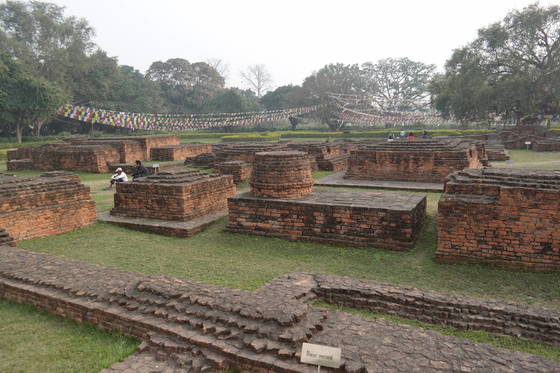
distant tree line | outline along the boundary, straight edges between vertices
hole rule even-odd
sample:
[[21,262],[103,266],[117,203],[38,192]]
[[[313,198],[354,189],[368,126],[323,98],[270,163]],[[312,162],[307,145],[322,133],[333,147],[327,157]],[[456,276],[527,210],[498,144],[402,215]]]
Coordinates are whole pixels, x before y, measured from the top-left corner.
[[[375,96],[377,108],[383,111],[414,111],[437,110],[445,116],[462,121],[484,120],[495,113],[516,117],[534,113],[558,113],[560,106],[560,6],[542,7],[536,4],[511,12],[501,21],[480,30],[476,39],[464,47],[455,50],[447,62],[443,73],[435,73],[436,66],[404,58],[389,58],[362,64],[329,64],[311,74],[299,85],[285,85],[272,90],[272,77],[263,64],[251,65],[240,74],[248,89],[225,88],[228,67],[220,58],[196,63],[181,58],[153,62],[145,74],[131,66],[121,65],[92,41],[94,30],[86,20],[64,15],[64,8],[52,3],[8,1],[0,6],[0,131],[4,136],[15,134],[19,142],[24,134],[40,135],[45,125],[55,130],[74,128],[53,117],[54,110],[64,102],[122,111],[158,113],[233,112],[282,109],[313,104],[323,104],[322,109],[314,114],[314,119],[333,129],[340,129],[341,123],[333,113],[338,109],[331,94]],[[289,118],[294,130],[302,118]]]

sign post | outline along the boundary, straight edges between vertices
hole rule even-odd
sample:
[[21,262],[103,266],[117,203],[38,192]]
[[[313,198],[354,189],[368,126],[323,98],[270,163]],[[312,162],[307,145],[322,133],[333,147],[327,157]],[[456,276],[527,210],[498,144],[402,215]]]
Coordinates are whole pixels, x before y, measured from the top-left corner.
[[302,343],[302,348],[300,362],[319,366],[318,367],[317,372],[320,373],[321,366],[336,368],[340,368],[341,352],[341,348],[320,345],[307,343]]
[[529,146],[531,145],[531,141],[526,141],[525,144],[527,146],[527,150],[529,150]]

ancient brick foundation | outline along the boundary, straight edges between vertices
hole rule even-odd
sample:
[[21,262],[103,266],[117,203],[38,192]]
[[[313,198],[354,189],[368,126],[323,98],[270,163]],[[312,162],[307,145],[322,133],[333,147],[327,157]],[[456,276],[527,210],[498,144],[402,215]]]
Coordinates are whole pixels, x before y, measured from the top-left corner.
[[151,148],[158,146],[179,144],[178,136],[155,136],[151,137],[109,138],[90,139],[84,138],[74,138],[61,143],[51,144],[35,147],[25,147],[9,153],[8,170],[20,170],[25,168],[43,170],[64,170],[81,171],[102,173],[110,171],[108,164],[119,163],[130,163],[136,160],[145,160],[149,159]]
[[59,173],[47,173],[37,178],[21,178],[4,174],[0,175],[0,226],[13,238],[17,240],[48,236],[62,233],[77,229],[93,224],[96,220],[95,202],[91,199],[89,188],[80,183],[78,176]]
[[224,143],[220,144],[214,144],[214,151],[216,159],[216,163],[221,163],[231,161],[244,161],[253,164],[255,159],[255,154],[261,152],[273,151],[286,150],[286,144],[270,143]]
[[[507,149],[527,149],[527,147],[536,151],[560,151],[560,138],[543,126],[531,124],[520,124],[513,128],[504,130],[497,132],[496,136]],[[527,146],[526,142],[532,143]]]
[[249,163],[241,161],[231,161],[229,162],[220,163],[216,165],[215,170],[219,173],[223,175],[232,175],[235,183],[239,183],[251,178],[253,166]]
[[[560,316],[557,311],[441,294],[327,275],[295,274],[282,276],[254,292],[235,290],[167,276],[147,276],[110,268],[2,246],[0,258],[0,298],[31,304],[41,309],[82,322],[86,322],[144,340],[138,353],[130,358],[138,363],[132,370],[143,372],[156,361],[175,372],[198,372],[234,369],[256,372],[313,373],[317,367],[299,363],[301,347],[304,342],[340,347],[342,351],[341,367],[337,369],[322,368],[329,372],[455,372],[459,371],[488,372],[548,372],[557,372],[558,362],[541,357],[502,349],[421,329],[310,306],[308,301],[317,298],[354,307],[391,313],[444,325],[455,325],[460,328],[487,330],[533,338],[554,344],[559,344]],[[125,372],[128,367],[126,360],[111,367],[107,372]]]
[[438,213],[438,241],[435,260],[442,262],[463,262],[486,263],[512,268],[539,271],[560,271],[560,176],[557,172],[514,169],[482,169],[480,170],[466,170],[452,174],[445,186],[445,192],[439,202]]
[[444,182],[449,173],[467,168],[482,168],[480,153],[482,145],[458,139],[420,139],[418,140],[403,140],[381,143],[376,145],[368,146],[352,151],[348,160],[348,169],[344,178],[362,180],[386,180],[416,182]]
[[347,163],[348,155],[344,146],[343,143],[319,142],[308,142],[304,143],[296,143],[288,144],[288,148],[306,152],[313,157],[314,157],[319,170],[334,171],[341,171],[346,169]]
[[487,143],[485,146],[487,157],[489,161],[506,161],[510,159],[509,154],[505,148],[502,144],[492,143]]
[[560,152],[560,138],[557,139],[541,139],[537,140],[532,143],[532,150],[539,152],[548,151]]
[[217,211],[227,209],[227,198],[235,194],[236,189],[232,176],[223,176],[216,174],[209,174],[198,171],[186,170],[172,170],[158,173],[158,174],[139,179],[135,182],[121,183],[116,184],[116,193],[114,198],[115,206],[111,211],[111,215],[120,216],[181,221],[187,221]]
[[255,162],[251,182],[252,194],[255,196],[277,198],[296,198],[304,196],[311,193],[314,181],[311,168],[312,157],[303,152],[295,151],[274,151],[270,152],[255,153]]
[[184,143],[180,144],[162,147],[155,147],[151,149],[151,160],[160,161],[166,161],[183,160],[186,158],[191,158],[203,153],[208,153],[212,152],[212,144],[196,143]]
[[227,232],[245,233],[296,240],[310,241],[337,245],[382,248],[392,250],[409,250],[413,248],[425,216],[426,208],[426,199],[425,195],[335,190],[321,190],[301,198],[291,199],[259,198],[247,193],[231,197],[228,204],[229,216]]

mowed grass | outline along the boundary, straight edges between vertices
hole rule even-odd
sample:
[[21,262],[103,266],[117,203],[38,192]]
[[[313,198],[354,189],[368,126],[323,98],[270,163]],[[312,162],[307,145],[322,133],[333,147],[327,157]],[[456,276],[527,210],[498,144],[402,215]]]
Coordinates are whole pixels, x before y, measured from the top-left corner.
[[0,300],[0,372],[7,373],[51,372],[55,373],[62,372],[97,372],[129,355],[135,351],[139,343],[136,339],[125,337],[116,333],[100,330],[89,324],[80,324],[58,316],[38,311],[31,306],[15,304],[4,300]]
[[502,162],[492,162],[492,166],[496,167],[517,168],[525,168],[545,170],[560,170],[560,152],[536,152],[524,150],[508,150],[510,157],[510,161]]
[[[409,252],[394,252],[383,250],[333,246],[222,232],[227,223],[227,218],[220,219],[201,233],[189,239],[182,239],[135,231],[99,222],[92,226],[66,234],[21,242],[17,246],[27,249],[147,274],[167,274],[240,289],[254,290],[280,274],[301,271],[342,275],[404,285],[450,293],[511,301],[560,309],[560,275],[516,272],[477,265],[446,265],[433,262],[436,239],[436,216],[439,193],[428,193],[428,215],[415,249]],[[71,338],[77,324],[61,319],[55,324],[45,323],[43,313],[28,310],[31,320],[21,327],[21,334],[34,334],[42,338],[55,330],[61,333],[56,342],[67,354],[68,368],[58,369],[54,352],[43,354],[45,347],[39,344],[23,349],[0,349],[1,361],[8,366],[16,366],[19,361],[33,360],[46,371],[88,371],[81,368],[99,359],[95,354],[72,354],[72,349],[77,342]],[[113,192],[100,190],[108,184],[109,174],[79,174],[84,183],[90,187],[99,211],[111,209]],[[0,337],[6,346],[24,344],[27,338],[16,333],[4,333],[6,324],[23,310],[9,302],[1,302],[0,307]],[[95,334],[96,330],[91,328],[92,343],[109,347],[105,367],[122,357],[118,347],[123,341]],[[543,347],[526,347],[528,342],[513,338],[504,343],[504,347],[558,358],[558,349]],[[511,151],[513,162],[535,163],[555,161],[550,153]],[[455,331],[451,334],[490,344],[496,337],[487,333]],[[17,172],[21,175],[39,175],[39,171]],[[248,182],[238,187],[239,192],[249,190]],[[326,176],[330,172],[315,172],[315,178]]]

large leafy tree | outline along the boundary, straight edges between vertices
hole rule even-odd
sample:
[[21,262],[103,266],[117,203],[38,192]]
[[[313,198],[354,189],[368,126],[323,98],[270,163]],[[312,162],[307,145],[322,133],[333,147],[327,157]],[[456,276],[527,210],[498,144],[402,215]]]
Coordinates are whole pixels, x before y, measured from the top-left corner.
[[246,90],[244,91],[237,88],[229,88],[222,91],[206,103],[204,110],[205,112],[238,113],[243,112],[260,111],[262,108],[259,103],[258,99],[251,90]]
[[66,97],[62,90],[48,81],[36,77],[25,69],[23,65],[12,56],[4,53],[0,55],[0,123],[11,125],[15,130],[17,141],[21,143],[24,128],[31,127],[34,131],[38,131],[36,123],[43,122],[48,118],[52,117],[57,107],[64,103]]
[[410,111],[427,109],[429,105],[429,95],[428,86],[436,67],[433,65],[411,60],[407,58],[400,58],[398,59],[389,58],[380,60],[376,63],[367,62],[362,65],[362,72],[364,80],[368,89],[377,99],[375,100],[380,109],[390,111]]
[[213,97],[224,88],[224,78],[212,67],[204,62],[191,63],[185,59],[179,58],[174,58],[166,61],[157,61],[152,63],[146,74],[148,78],[158,83],[169,106],[171,111],[182,113],[194,112],[202,110],[204,103]]
[[487,118],[490,113],[508,113],[513,117],[531,114],[558,112],[560,108],[560,6],[541,7],[537,3],[520,10],[512,11],[501,21],[479,30],[477,39],[463,48],[455,50],[451,58],[447,61],[445,74],[438,76],[432,83],[431,89],[433,104],[446,115],[452,115],[461,120],[478,120]]
[[339,130],[343,123],[333,114],[333,110],[339,110],[332,105],[331,94],[364,94],[370,89],[367,82],[364,81],[362,72],[358,64],[348,65],[340,63],[326,65],[322,68],[305,79],[302,86],[309,94],[314,103],[324,105],[314,114],[316,118],[333,130]]

